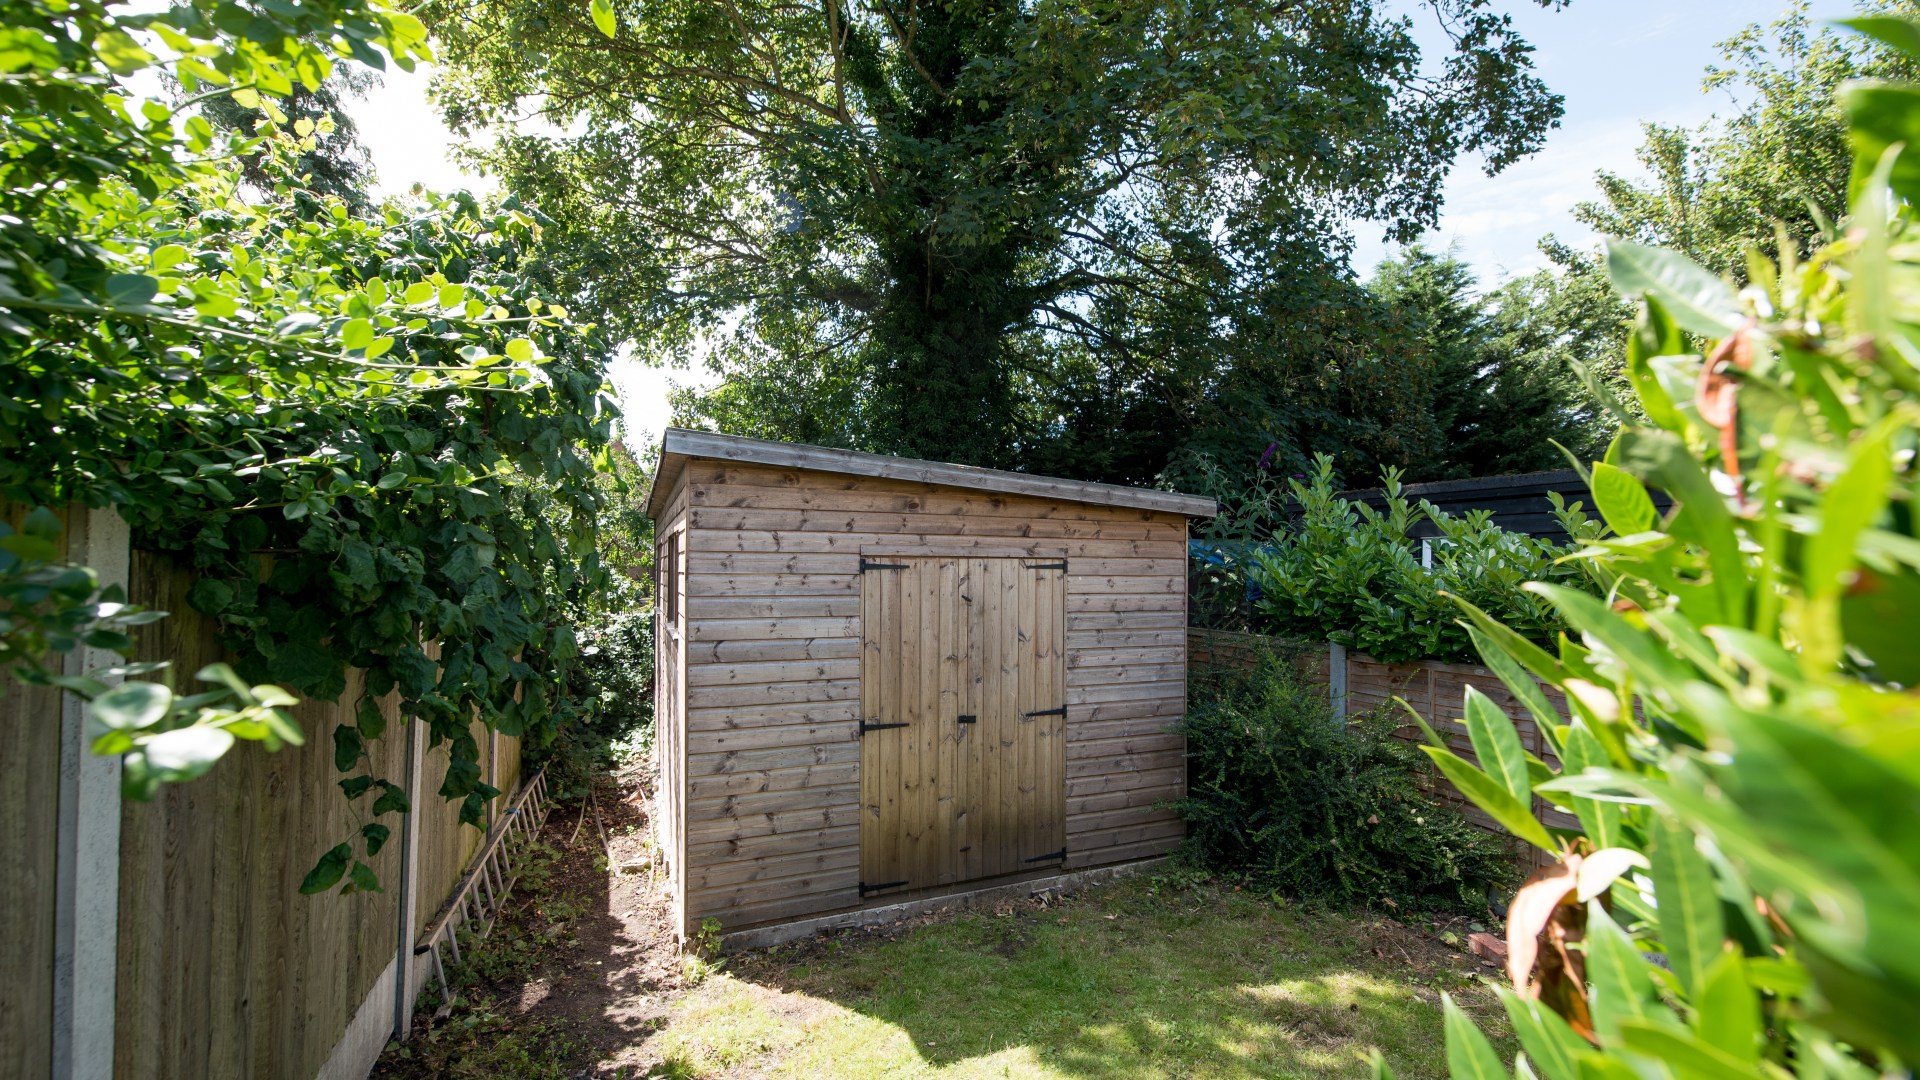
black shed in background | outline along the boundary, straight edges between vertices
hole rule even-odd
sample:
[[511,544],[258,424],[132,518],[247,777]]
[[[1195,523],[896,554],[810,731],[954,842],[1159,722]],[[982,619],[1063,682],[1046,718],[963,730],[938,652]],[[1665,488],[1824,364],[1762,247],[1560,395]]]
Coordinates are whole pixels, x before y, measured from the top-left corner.
[[[1598,518],[1588,486],[1574,469],[1524,474],[1411,484],[1402,487],[1402,495],[1412,504],[1425,500],[1451,515],[1462,515],[1471,510],[1491,510],[1493,525],[1563,544],[1571,540],[1553,514],[1548,492],[1557,492],[1568,505],[1578,502],[1589,515]],[[1384,513],[1388,499],[1381,488],[1342,492],[1340,496]],[[1439,531],[1432,523],[1422,519],[1409,533],[1416,538],[1438,537]],[[1658,490],[1650,492],[1657,510],[1664,515],[1671,508],[1671,499]]]

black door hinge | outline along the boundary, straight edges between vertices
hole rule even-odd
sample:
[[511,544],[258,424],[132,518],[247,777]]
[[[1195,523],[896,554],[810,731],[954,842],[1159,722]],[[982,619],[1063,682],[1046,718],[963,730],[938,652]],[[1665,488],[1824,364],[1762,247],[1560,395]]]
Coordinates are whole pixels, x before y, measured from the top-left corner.
[[979,721],[977,715],[971,714],[960,714],[956,719],[957,724],[975,724]]
[[902,728],[909,726],[906,722],[880,723],[872,722],[862,718],[859,722],[859,732],[863,737],[866,732],[889,729]]
[[1057,852],[1029,858],[1024,861],[1030,863],[1044,861],[1064,861],[1067,855],[1067,849],[1063,848]]
[[858,883],[858,890],[861,897],[865,897],[877,892],[907,885],[908,881],[903,880],[873,884],[862,882]]
[[860,562],[859,566],[862,573],[872,570],[910,569],[909,564],[889,564],[869,561],[863,558]]
[[1043,716],[1051,716],[1055,715],[1066,718],[1066,707],[1062,706],[1056,708],[1023,713],[1023,718],[1029,718]]
[[1059,570],[1064,572],[1068,570],[1068,563],[1064,560],[1054,563],[1024,564],[1024,568],[1040,570]]

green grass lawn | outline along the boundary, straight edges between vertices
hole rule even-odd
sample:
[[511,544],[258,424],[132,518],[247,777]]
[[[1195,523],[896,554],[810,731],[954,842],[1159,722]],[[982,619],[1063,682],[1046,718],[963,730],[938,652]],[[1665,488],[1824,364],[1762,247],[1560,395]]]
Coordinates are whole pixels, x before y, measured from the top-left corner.
[[1376,1047],[1404,1080],[1445,1075],[1439,991],[1450,991],[1497,1037],[1504,1037],[1504,1018],[1469,957],[1441,942],[1436,932],[1383,919],[1303,911],[1213,885],[1161,877],[1114,883],[1059,905],[955,916],[887,934],[852,933],[738,958],[677,1000],[641,1057],[657,1076],[1142,1078],[1179,1077],[1350,1077],[1363,1074]]

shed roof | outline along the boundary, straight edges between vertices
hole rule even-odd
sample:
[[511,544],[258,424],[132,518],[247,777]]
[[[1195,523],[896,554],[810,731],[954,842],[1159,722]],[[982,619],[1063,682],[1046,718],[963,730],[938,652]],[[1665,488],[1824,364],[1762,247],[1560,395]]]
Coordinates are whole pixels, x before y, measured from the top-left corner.
[[690,459],[713,459],[814,470],[1110,506],[1130,507],[1197,517],[1212,517],[1218,505],[1210,498],[1154,489],[1072,480],[809,445],[771,441],[681,429],[669,429],[664,433],[659,465],[645,507],[656,517],[675,480]]

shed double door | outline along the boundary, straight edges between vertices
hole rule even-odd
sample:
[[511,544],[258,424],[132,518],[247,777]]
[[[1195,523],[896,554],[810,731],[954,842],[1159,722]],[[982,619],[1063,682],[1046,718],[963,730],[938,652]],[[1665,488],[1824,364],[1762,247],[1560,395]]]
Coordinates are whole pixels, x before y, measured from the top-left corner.
[[872,556],[862,561],[861,890],[862,898],[1058,866],[1065,860],[1065,562],[1059,559]]

